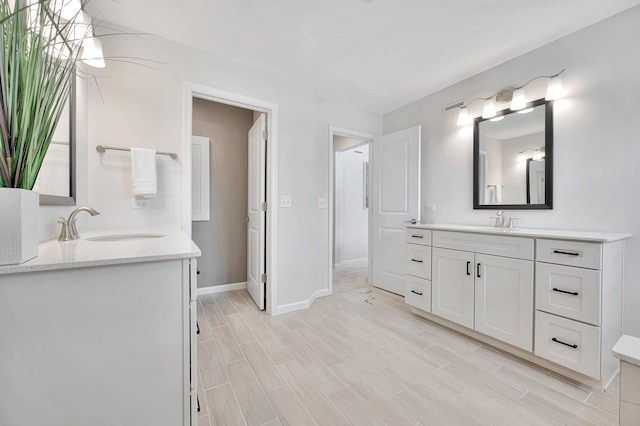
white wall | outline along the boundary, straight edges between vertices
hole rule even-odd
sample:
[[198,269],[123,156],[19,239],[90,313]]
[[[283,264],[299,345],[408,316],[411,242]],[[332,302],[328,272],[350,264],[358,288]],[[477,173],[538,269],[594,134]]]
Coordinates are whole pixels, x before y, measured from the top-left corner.
[[182,161],[163,158],[158,160],[159,189],[151,210],[131,210],[129,159],[126,153],[110,152],[99,154],[94,150],[97,144],[149,147],[159,150],[181,152],[183,121],[183,83],[187,81],[205,85],[276,103],[279,107],[278,194],[292,196],[293,207],[279,210],[278,256],[279,260],[278,307],[295,308],[307,301],[318,291],[328,288],[328,209],[317,209],[317,197],[328,197],[328,132],[331,125],[377,134],[381,133],[381,116],[319,99],[310,87],[305,83],[244,65],[235,61],[208,54],[153,36],[120,36],[103,38],[105,57],[132,57],[156,60],[160,64],[146,63],[158,69],[107,60],[107,67],[97,73],[100,91],[92,84],[89,89],[89,139],[88,156],[89,204],[104,214],[91,219],[90,225],[94,228],[134,227],[138,228],[181,226]]
[[457,111],[442,113],[442,106],[459,99],[469,100],[477,96],[489,96],[504,87],[517,86],[535,76],[553,74],[566,67],[567,71],[562,75],[566,96],[554,105],[554,209],[550,211],[518,211],[513,213],[522,217],[519,226],[535,228],[594,230],[633,233],[635,238],[627,241],[626,248],[624,314],[624,331],[640,337],[640,223],[638,219],[640,176],[640,150],[638,122],[640,115],[640,58],[637,54],[637,42],[640,38],[640,6],[627,11],[542,47],[385,115],[383,132],[388,133],[419,124],[423,127],[422,169],[423,173],[422,198],[424,203],[436,203],[436,212],[421,215],[424,222],[461,223],[491,225],[491,211],[472,209],[472,127],[457,127]]
[[334,206],[335,212],[335,219],[334,224],[336,229],[335,250],[335,260],[336,264],[368,258],[368,210],[364,205],[364,181],[363,164],[369,160],[369,145],[364,145],[336,153],[336,160],[335,164],[336,172],[335,202]]

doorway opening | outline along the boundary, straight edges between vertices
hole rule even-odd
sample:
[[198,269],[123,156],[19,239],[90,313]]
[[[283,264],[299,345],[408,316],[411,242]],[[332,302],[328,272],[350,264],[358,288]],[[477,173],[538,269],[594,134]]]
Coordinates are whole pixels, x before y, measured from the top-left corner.
[[185,121],[183,141],[184,180],[183,203],[184,212],[183,227],[201,249],[203,255],[198,261],[198,295],[246,288],[258,307],[274,314],[276,309],[277,271],[275,267],[276,239],[271,237],[276,233],[277,211],[268,207],[275,198],[277,131],[277,105],[263,101],[203,86],[187,83],[185,87]]
[[368,286],[370,282],[370,202],[369,181],[370,147],[373,136],[359,132],[331,127],[330,132],[330,180],[329,197],[330,227],[329,256],[330,278],[329,287],[332,293]]

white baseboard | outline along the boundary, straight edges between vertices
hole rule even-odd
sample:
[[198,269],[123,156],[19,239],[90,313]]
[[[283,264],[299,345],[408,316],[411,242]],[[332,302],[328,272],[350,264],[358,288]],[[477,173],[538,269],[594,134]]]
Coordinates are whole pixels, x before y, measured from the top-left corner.
[[331,291],[328,289],[323,289],[321,290],[317,290],[309,299],[305,301],[282,305],[278,305],[272,315],[278,315],[300,310],[308,309],[312,305],[316,298],[331,295]]
[[247,282],[240,282],[238,283],[226,284],[213,286],[203,287],[197,289],[197,294],[200,295],[211,294],[229,291],[247,289]]

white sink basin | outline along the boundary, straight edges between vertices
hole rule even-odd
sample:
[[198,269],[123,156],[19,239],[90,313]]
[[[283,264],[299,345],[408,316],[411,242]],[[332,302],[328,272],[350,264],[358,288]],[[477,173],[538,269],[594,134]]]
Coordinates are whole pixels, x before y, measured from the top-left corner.
[[88,241],[101,242],[107,242],[128,241],[143,240],[148,239],[161,238],[166,236],[166,234],[142,233],[134,233],[130,234],[115,234],[98,236],[87,238]]

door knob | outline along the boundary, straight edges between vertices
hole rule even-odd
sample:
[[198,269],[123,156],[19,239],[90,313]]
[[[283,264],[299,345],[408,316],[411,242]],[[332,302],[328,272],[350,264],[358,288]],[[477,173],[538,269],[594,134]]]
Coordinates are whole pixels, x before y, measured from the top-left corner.
[[249,216],[245,217],[244,221],[248,223],[250,220]]
[[414,225],[417,224],[417,220],[415,218],[407,221],[402,222],[406,224],[410,224]]

